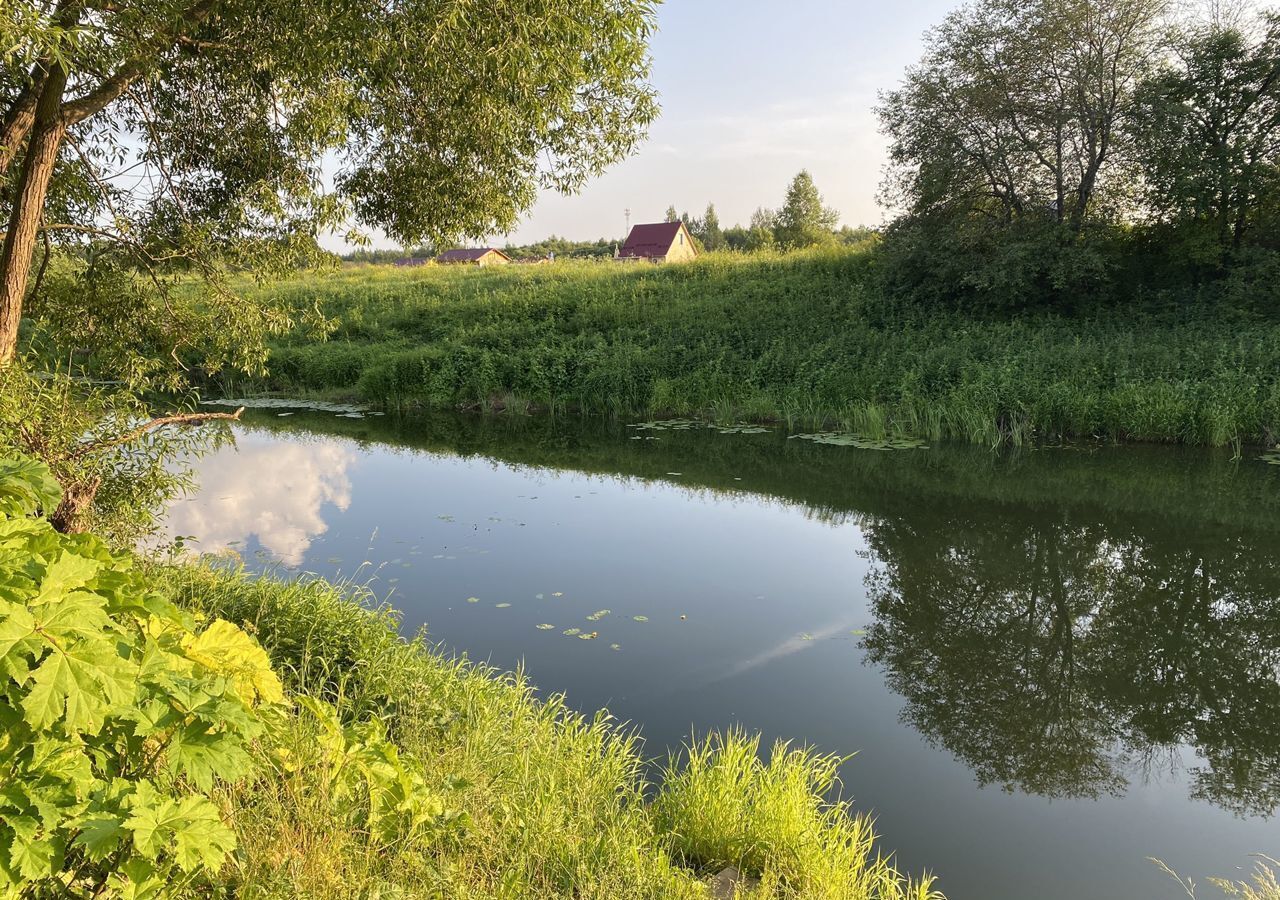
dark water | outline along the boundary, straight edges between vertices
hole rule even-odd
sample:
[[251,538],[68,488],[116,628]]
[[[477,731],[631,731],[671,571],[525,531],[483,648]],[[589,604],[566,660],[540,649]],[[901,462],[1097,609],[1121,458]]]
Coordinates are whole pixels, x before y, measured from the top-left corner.
[[[738,725],[856,757],[843,768],[847,796],[877,816],[884,843],[909,871],[933,870],[952,900],[1182,897],[1146,857],[1159,857],[1194,880],[1243,874],[1252,852],[1280,852],[1280,561],[1280,469],[1252,459],[1160,448],[1043,449],[1002,456],[971,446],[889,452],[807,444],[778,434],[652,433],[574,422],[437,417],[410,422],[260,411],[239,432],[237,443],[202,461],[202,493],[172,510],[172,533],[198,536],[207,552],[233,546],[251,563],[368,580],[403,611],[406,632],[425,625],[443,645],[507,668],[523,664],[536,684],[586,711],[602,706],[642,727],[650,755],[663,755],[694,731]],[[593,641],[562,634],[569,627],[599,634]]]

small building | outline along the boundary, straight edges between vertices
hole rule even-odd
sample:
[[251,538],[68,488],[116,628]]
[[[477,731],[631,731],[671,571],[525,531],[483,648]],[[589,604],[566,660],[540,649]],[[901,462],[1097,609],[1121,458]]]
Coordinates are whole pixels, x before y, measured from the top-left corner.
[[698,255],[692,237],[682,221],[635,225],[614,258],[620,261],[680,262],[694,259]]
[[504,252],[495,248],[466,248],[448,250],[441,253],[435,257],[435,261],[440,264],[459,264],[483,266],[510,264],[511,260]]

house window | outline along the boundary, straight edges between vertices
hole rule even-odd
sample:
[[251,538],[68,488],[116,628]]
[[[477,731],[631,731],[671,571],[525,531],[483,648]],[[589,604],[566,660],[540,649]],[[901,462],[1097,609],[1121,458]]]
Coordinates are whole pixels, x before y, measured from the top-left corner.
[[683,234],[682,232],[678,235],[679,239],[679,243],[683,246]]

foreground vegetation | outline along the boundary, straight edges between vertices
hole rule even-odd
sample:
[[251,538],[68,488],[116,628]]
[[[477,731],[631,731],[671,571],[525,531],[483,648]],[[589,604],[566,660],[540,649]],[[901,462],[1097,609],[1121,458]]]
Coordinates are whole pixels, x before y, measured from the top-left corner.
[[273,347],[266,381],[223,381],[222,391],[262,389],[347,395],[396,409],[437,406],[564,410],[625,416],[697,413],[721,418],[778,418],[801,425],[830,424],[877,436],[895,431],[992,443],[1058,436],[1092,436],[1219,445],[1235,442],[1270,442],[1280,429],[1280,323],[1218,304],[1149,303],[1139,307],[1097,306],[1068,315],[1047,311],[989,316],[887,298],[878,287],[877,253],[844,249],[775,256],[710,256],[681,267],[625,267],[587,264],[493,270],[362,268],[298,279],[263,289],[298,310],[316,307],[337,326],[323,343],[298,330]]

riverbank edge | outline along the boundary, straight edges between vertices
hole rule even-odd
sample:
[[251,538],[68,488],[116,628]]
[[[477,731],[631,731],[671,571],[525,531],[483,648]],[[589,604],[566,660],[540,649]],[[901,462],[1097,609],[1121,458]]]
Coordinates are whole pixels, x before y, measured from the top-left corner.
[[265,377],[218,381],[209,393],[275,392],[357,400],[386,410],[453,409],[608,416],[626,421],[690,415],[714,421],[781,422],[792,428],[852,431],[875,439],[900,435],[998,445],[1089,438],[1218,446],[1270,446],[1280,438],[1280,322],[1258,314],[1185,298],[1152,298],[1109,307],[1083,305],[1076,313],[1042,309],[1000,314],[933,307],[884,296],[876,277],[876,254],[867,250],[830,250],[751,258],[714,254],[677,267],[566,267],[529,271],[394,271],[386,267],[295,279],[261,288],[298,311],[319,310],[337,329],[324,340],[300,330],[273,340]]
[[521,673],[507,673],[447,655],[424,640],[401,638],[397,613],[360,586],[254,576],[224,563],[148,564],[153,583],[189,610],[241,624],[257,636],[294,696],[314,695],[333,702],[348,719],[378,718],[402,751],[423,762],[427,777],[467,786],[451,795],[469,823],[465,838],[420,860],[386,854],[374,861],[342,837],[343,824],[314,817],[303,822],[274,789],[268,803],[259,785],[229,789],[224,799],[242,846],[225,875],[234,890],[279,897],[301,890],[331,897],[322,880],[354,889],[383,890],[435,882],[442,897],[532,896],[588,898],[703,898],[711,875],[730,864],[760,879],[750,898],[940,898],[928,877],[916,881],[900,875],[880,849],[869,818],[827,798],[837,787],[835,757],[780,747],[757,763],[758,740],[739,733],[706,736],[679,762],[671,761],[652,785],[637,732],[612,720],[606,710],[584,717],[568,710],[560,697],[539,698]]

